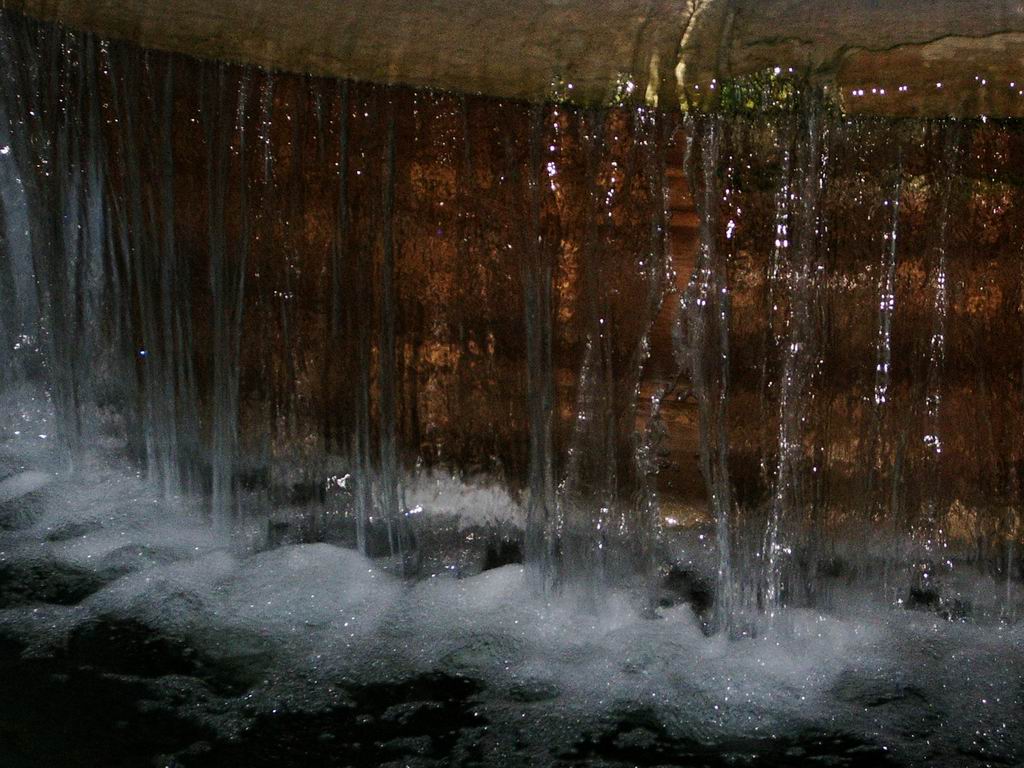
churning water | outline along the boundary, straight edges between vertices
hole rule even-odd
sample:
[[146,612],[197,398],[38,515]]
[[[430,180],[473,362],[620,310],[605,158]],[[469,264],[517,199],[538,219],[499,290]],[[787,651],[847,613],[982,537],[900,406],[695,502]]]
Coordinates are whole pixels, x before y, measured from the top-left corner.
[[1014,122],[848,118],[817,89],[774,73],[726,85],[718,112],[680,114],[622,102],[599,108],[541,105],[286,75],[139,50],[4,14],[0,23],[0,668],[20,683],[0,693],[0,753],[8,764],[643,765],[1012,765],[1024,758],[1024,647],[1019,547],[1024,434],[1024,273],[1022,265],[1024,129]]

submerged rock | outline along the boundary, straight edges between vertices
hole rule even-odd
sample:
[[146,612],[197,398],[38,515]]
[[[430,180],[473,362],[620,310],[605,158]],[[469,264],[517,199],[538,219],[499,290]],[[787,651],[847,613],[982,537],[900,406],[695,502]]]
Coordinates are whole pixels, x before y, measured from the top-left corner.
[[169,564],[178,561],[179,557],[174,552],[159,548],[140,544],[128,544],[112,551],[102,557],[98,563],[98,571],[110,580],[150,567]]
[[460,578],[472,577],[485,571],[523,562],[522,541],[522,531],[516,525],[506,522],[496,522],[489,525],[465,525],[465,521],[457,515],[429,514],[415,521],[412,530],[416,552],[414,558],[416,576],[424,578],[443,573],[452,573]]
[[101,616],[75,628],[69,635],[64,655],[65,660],[76,665],[134,677],[153,678],[176,675],[200,678],[213,690],[230,694],[239,693],[249,686],[252,676],[236,658],[215,659],[185,639],[157,628],[137,619],[112,616]]
[[148,682],[84,668],[60,658],[14,658],[3,665],[0,693],[0,764],[8,768],[40,766],[122,766],[175,765],[171,760],[156,758],[160,754],[187,753],[188,745],[215,736],[208,727],[171,708],[156,705],[152,700],[152,690]]
[[245,765],[250,766],[311,765],[365,766],[400,765],[458,765],[479,763],[466,760],[464,742],[475,743],[474,729],[488,725],[471,700],[481,689],[480,684],[468,678],[433,672],[411,678],[370,685],[347,684],[343,686],[350,700],[343,705],[326,711],[310,712],[283,710],[259,715],[254,726],[241,739],[214,743],[209,751],[187,763],[191,766]]
[[108,671],[142,677],[157,677],[169,674],[195,675],[202,665],[195,650],[184,641],[161,633],[138,620],[103,616],[75,628],[68,637],[66,655],[69,660]]
[[45,539],[51,542],[63,542],[84,537],[88,535],[103,530],[103,525],[98,521],[68,521],[48,529]]
[[714,589],[711,583],[701,574],[691,569],[672,565],[661,581],[658,594],[658,605],[663,608],[667,608],[682,604],[688,604],[696,614],[702,617],[709,615],[714,603]]
[[560,690],[558,686],[554,681],[536,678],[526,678],[512,684],[509,690],[509,698],[514,701],[530,703],[553,700],[559,696]]
[[957,621],[965,619],[972,615],[973,607],[970,603],[946,594],[942,581],[934,577],[935,569],[930,563],[922,563],[915,566],[915,574],[903,604],[906,609],[937,614],[947,621]]
[[491,542],[487,547],[482,570],[486,571],[514,564],[522,564],[524,560],[522,548],[522,542],[520,538],[504,538]]
[[0,482],[0,529],[14,530],[28,528],[38,520],[45,508],[44,489],[54,480],[52,475],[37,471],[25,471],[9,476]]
[[75,605],[102,588],[109,580],[96,572],[61,562],[48,560],[0,562],[0,609],[37,603],[50,603],[60,605]]
[[927,586],[915,585],[910,587],[907,598],[904,604],[907,609],[937,612],[941,609],[943,601],[939,590],[933,586]]

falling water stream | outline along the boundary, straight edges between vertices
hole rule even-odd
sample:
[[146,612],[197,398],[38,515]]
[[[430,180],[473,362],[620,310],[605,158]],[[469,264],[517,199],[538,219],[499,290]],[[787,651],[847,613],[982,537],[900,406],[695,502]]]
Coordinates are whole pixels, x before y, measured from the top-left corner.
[[[163,502],[200,504],[202,520],[238,555],[327,541],[370,557],[343,574],[355,586],[376,569],[408,582],[522,562],[526,602],[572,595],[574,608],[595,626],[617,610],[622,593],[648,618],[692,602],[703,633],[734,639],[799,637],[809,611],[846,616],[866,605],[1006,628],[1021,614],[1020,501],[1024,447],[1020,233],[1024,231],[1024,130],[1014,121],[895,120],[847,117],[820,90],[775,72],[742,83],[715,113],[677,113],[621,101],[588,110],[553,101],[544,105],[280,74],[142,50],[4,14],[0,18],[0,392],[52,408],[57,475],[86,478],[99,450],[120,456]],[[430,516],[422,489],[444,485],[511,510],[504,518]]]
[[[353,521],[355,546],[373,552],[378,529],[388,552],[414,571],[416,545],[404,489],[411,465],[483,472],[523,492],[526,560],[539,590],[577,582],[596,600],[608,578],[649,571],[659,522],[654,433],[687,428],[671,419],[690,395],[696,404],[697,460],[718,547],[716,625],[727,629],[737,610],[776,614],[831,544],[855,518],[922,541],[929,563],[948,548],[944,402],[950,373],[950,324],[973,313],[960,311],[949,254],[978,198],[959,192],[968,135],[981,147],[1007,128],[934,123],[895,126],[840,118],[810,92],[729,116],[674,117],[639,107],[581,111],[273,75],[250,69],[202,64],[8,19],[4,27],[6,284],[14,297],[5,316],[6,355],[38,349],[68,463],[104,418],[120,422],[130,452],[165,494],[207,493],[213,523],[229,531],[247,516],[242,499],[263,498],[261,515],[299,485],[333,488],[327,477],[348,476],[349,501],[334,511]],[[682,141],[690,147],[682,163],[700,223],[693,247],[666,225],[671,199],[664,159]],[[821,336],[855,307],[836,292],[858,294],[876,284],[873,359],[857,362],[859,335]],[[893,415],[903,401],[904,356],[924,356],[921,436]],[[909,262],[926,276],[913,301],[922,321],[899,314]],[[863,444],[860,469],[821,460],[851,438]],[[934,234],[903,234],[908,204],[934,218]],[[759,375],[749,376],[733,352],[748,339],[762,351]],[[692,277],[672,267],[666,248],[697,248]],[[675,373],[656,360],[662,328],[673,328]],[[767,311],[753,324],[732,309],[760,293]],[[832,222],[864,211],[866,226],[845,241]],[[822,509],[821,489],[858,483],[864,503],[835,494]],[[871,364],[873,383],[859,406],[855,366]],[[756,453],[764,494],[749,483],[744,455]],[[736,403],[759,391],[760,438],[749,429],[759,418]],[[480,418],[506,422],[492,435],[479,434],[470,403]],[[831,361],[850,370],[848,382],[823,381]],[[880,234],[878,264],[860,262],[874,232]],[[830,409],[841,423],[830,439],[818,421]],[[938,142],[939,161],[930,169],[923,154]],[[36,291],[24,282],[30,258]]]

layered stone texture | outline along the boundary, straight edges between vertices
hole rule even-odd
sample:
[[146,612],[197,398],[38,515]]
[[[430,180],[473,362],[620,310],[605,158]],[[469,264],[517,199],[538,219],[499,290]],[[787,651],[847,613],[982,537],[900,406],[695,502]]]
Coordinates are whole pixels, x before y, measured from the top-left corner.
[[361,3],[254,0],[135,0],[9,0],[6,6],[38,18],[164,50],[280,70],[538,101],[556,98],[590,106],[629,98],[665,105],[680,99],[702,103],[715,98],[714,82],[777,67],[831,85],[848,111],[878,114],[927,115],[1018,115],[1024,112],[1024,95],[1018,85],[1024,53],[1024,11],[1015,0],[908,0],[838,0],[826,3],[808,0],[609,0],[596,12],[591,0],[525,0],[519,2],[440,0],[412,3],[382,0]]

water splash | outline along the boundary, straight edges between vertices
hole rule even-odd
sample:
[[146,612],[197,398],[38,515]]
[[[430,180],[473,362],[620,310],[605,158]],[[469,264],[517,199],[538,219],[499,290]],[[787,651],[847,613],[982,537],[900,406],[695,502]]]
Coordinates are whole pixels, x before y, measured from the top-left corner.
[[[675,529],[699,532],[715,597],[708,625],[735,636],[749,630],[748,613],[763,612],[774,626],[788,605],[825,606],[838,579],[874,585],[882,561],[891,602],[905,600],[913,585],[907,567],[924,541],[927,556],[1005,572],[1005,616],[1015,600],[1019,443],[1012,435],[1021,379],[983,340],[1015,333],[1003,234],[1024,207],[1005,176],[1018,128],[994,123],[950,125],[939,165],[922,148],[928,125],[842,117],[811,86],[771,86],[749,111],[688,115],[674,139],[681,116],[622,104],[592,111],[325,80],[194,61],[61,31],[5,13],[1,28],[0,197],[3,214],[0,290],[16,298],[0,307],[2,385],[40,381],[53,399],[67,462],[100,438],[121,445],[165,495],[205,495],[213,522],[226,530],[293,525],[304,537],[347,543],[413,576],[421,572],[431,536],[407,490],[434,470],[503,487],[525,507],[523,545],[530,583],[541,594],[566,588],[596,611],[612,583],[634,584],[653,613],[659,567],[702,562],[703,552]],[[964,414],[976,407],[985,429],[978,437]],[[689,197],[668,178],[686,166]],[[671,263],[686,264],[693,254],[693,274],[674,275]],[[688,204],[695,223],[675,220]]]

